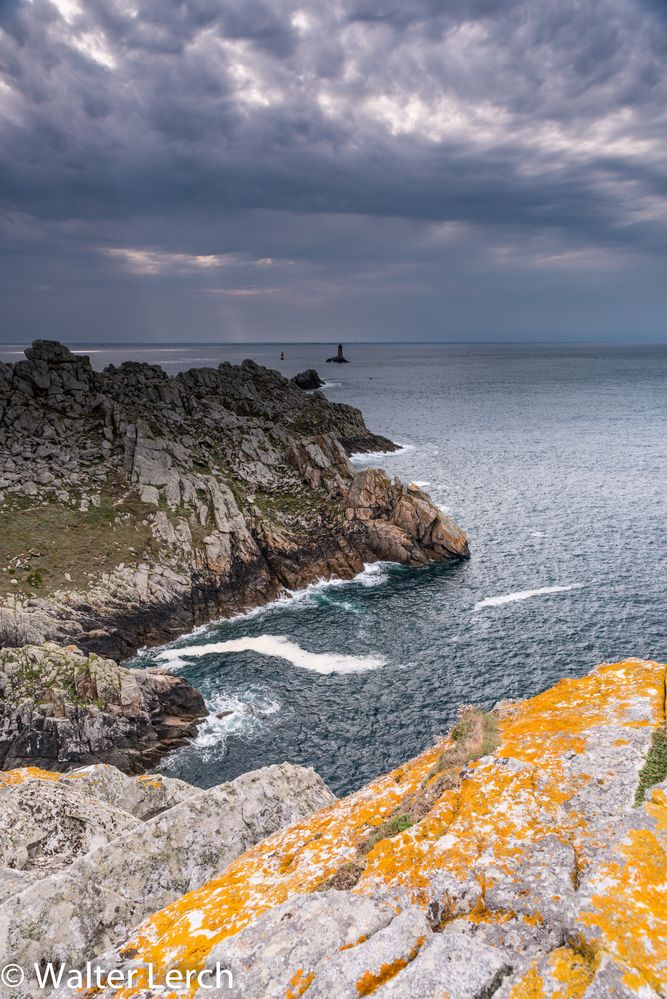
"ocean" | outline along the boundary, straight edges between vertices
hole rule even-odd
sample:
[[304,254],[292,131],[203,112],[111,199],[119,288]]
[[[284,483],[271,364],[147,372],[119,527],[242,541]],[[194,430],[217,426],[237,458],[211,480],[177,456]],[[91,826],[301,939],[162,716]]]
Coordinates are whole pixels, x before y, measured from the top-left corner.
[[565,677],[582,675],[598,662],[630,657],[667,659],[665,499],[667,492],[667,347],[398,344],[347,344],[348,365],[324,364],[334,349],[321,344],[97,348],[90,356],[96,366],[131,358],[161,363],[168,372],[248,357],[289,374],[314,366],[325,379],[328,398],[361,407],[369,427],[403,445],[397,454],[354,458],[358,468],[374,463],[406,481],[416,481],[470,533],[470,561],[411,570],[391,564],[370,565],[355,581],[318,584],[249,614],[206,627],[165,647],[140,653],[133,665],[169,664],[202,690],[212,713],[195,741],[164,758],[161,771],[206,787],[266,764],[288,761],[314,767],[338,794],[349,792],[414,755],[447,731],[462,704],[494,705],[498,700],[531,696]]

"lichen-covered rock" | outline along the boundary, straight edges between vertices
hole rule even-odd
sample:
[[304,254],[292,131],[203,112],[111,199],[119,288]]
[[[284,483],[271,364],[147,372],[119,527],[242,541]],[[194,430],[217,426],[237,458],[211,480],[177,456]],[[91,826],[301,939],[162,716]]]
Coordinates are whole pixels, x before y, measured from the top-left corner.
[[[446,760],[455,758],[455,744],[447,740],[353,795],[270,837],[231,863],[220,876],[145,920],[118,949],[104,956],[105,967],[132,966],[138,985],[123,996],[148,996],[139,986],[149,963],[158,979],[170,968],[210,968],[218,959],[230,965],[239,995],[300,997],[365,996],[435,999],[492,996],[502,999],[601,999],[605,997],[654,999],[667,994],[667,910],[665,903],[667,856],[667,785],[656,741],[665,728],[665,665],[640,659],[599,666],[586,678],[565,680],[535,698],[497,708],[498,744],[494,751],[467,764],[457,773],[442,771]],[[95,994],[111,999],[111,989]]]
[[[13,961],[27,968],[38,962],[63,962],[69,967],[79,967],[98,952],[120,941],[145,914],[196,888],[221,871],[243,851],[285,826],[334,801],[333,795],[313,771],[287,764],[267,767],[205,791],[197,791],[144,822],[108,804],[111,776],[97,771],[100,799],[92,797],[94,770],[65,775],[10,772],[0,794],[31,796],[41,805],[31,818],[36,827],[42,821],[42,857],[52,854],[63,869],[37,880],[6,887],[4,901],[0,901],[0,965]],[[164,778],[125,778],[128,807],[137,807],[138,798],[156,796],[158,810],[165,804]],[[5,859],[27,867],[31,859],[20,854],[20,842],[5,847]],[[89,822],[90,834],[77,837],[71,822]],[[76,788],[87,784],[88,795]],[[25,824],[31,817],[20,815]],[[67,802],[78,810],[74,815]],[[134,792],[127,785],[138,785]]]
[[74,647],[62,648],[50,642],[43,645],[0,649],[0,768],[7,769],[33,765],[59,770],[70,769],[78,764],[108,761],[124,770],[136,772],[143,770],[162,752],[195,732],[197,724],[207,713],[202,696],[181,678],[164,671],[129,670],[94,654],[85,655]]
[[354,576],[368,562],[391,558],[410,565],[467,556],[466,536],[415,487],[406,489],[377,471],[356,473],[345,456],[353,451],[395,450],[394,443],[369,431],[358,409],[328,401],[320,391],[307,395],[297,383],[249,361],[181,372],[172,379],[156,365],[129,362],[94,372],[89,361],[57,343],[36,340],[25,361],[0,367],[0,571],[0,632],[0,645],[19,646],[53,641],[122,660],[142,646],[167,641],[197,625],[272,600],[286,587],[304,586],[316,579]]
[[96,800],[93,807],[89,796],[82,794],[74,782],[51,782],[33,779],[18,783],[0,784],[0,867],[41,871],[49,874],[61,867],[68,866],[74,859],[138,826],[140,821],[122,810]]

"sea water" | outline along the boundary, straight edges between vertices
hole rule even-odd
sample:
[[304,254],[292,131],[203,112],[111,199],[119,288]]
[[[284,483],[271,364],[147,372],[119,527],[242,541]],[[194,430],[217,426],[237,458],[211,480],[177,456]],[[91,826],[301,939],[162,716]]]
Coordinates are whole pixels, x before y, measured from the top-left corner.
[[355,581],[323,583],[284,597],[268,607],[202,629],[169,645],[137,656],[134,665],[167,664],[201,689],[212,713],[196,740],[165,758],[161,770],[206,787],[260,766],[285,760],[314,767],[338,794],[355,788],[420,751],[448,729],[462,703],[490,706],[500,699],[532,696],[563,677],[584,675],[595,663],[627,657],[667,658],[666,628],[667,348],[497,345],[346,345],[347,366],[322,363],[335,351],[326,345],[251,345],[100,348],[91,356],[96,367],[129,358],[161,363],[168,372],[249,357],[290,374],[315,366],[327,382],[327,397],[361,407],[369,427],[404,445],[396,454],[354,459],[358,468],[374,463],[406,481],[416,481],[470,533],[471,560],[413,570],[386,563],[369,566]]

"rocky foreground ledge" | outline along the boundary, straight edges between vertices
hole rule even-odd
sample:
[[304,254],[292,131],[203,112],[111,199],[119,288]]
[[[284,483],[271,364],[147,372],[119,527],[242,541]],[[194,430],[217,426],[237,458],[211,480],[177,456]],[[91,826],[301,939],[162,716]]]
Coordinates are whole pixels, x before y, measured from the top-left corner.
[[[667,995],[667,732],[665,728],[665,666],[646,660],[600,665],[586,678],[563,681],[532,700],[501,705],[490,715],[468,708],[443,742],[344,800],[335,801],[313,772],[285,765],[265,769],[204,793],[165,778],[129,778],[106,766],[61,777],[38,771],[14,771],[0,776],[0,854],[7,868],[0,875],[0,964],[54,961],[77,967],[89,959],[102,976],[100,986],[85,992],[87,999],[154,999],[166,993],[148,986],[148,967],[158,985],[170,969],[230,968],[234,990],[191,989],[166,995],[246,999],[360,999],[443,999],[655,999]],[[133,983],[120,992],[103,982],[112,968]],[[73,999],[74,989],[54,990],[50,999]]]
[[367,430],[359,409],[329,402],[320,392],[305,393],[295,382],[250,361],[190,370],[169,378],[159,366],[132,362],[94,372],[87,357],[77,356],[59,343],[38,339],[17,364],[0,364],[0,646],[37,645],[49,640],[122,660],[142,645],[166,641],[196,625],[273,599],[284,588],[299,588],[319,578],[352,577],[369,561],[386,559],[413,565],[468,556],[466,534],[414,485],[406,486],[375,469],[355,474],[346,454],[352,451],[394,450],[396,444]]

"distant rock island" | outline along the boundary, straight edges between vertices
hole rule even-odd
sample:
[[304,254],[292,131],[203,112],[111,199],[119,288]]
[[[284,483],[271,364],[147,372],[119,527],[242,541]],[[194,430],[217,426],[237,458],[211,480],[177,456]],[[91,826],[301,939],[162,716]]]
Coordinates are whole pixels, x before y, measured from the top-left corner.
[[327,358],[327,363],[348,363],[347,359],[343,356],[343,345],[339,344],[337,348],[337,352],[335,356]]
[[247,359],[241,365],[197,368],[169,377],[158,365],[130,362],[95,372],[87,357],[74,354],[58,342],[38,340],[26,352],[26,360],[0,366],[0,646],[18,647],[53,642],[119,660],[143,645],[169,640],[203,622],[271,601],[285,588],[299,588],[321,578],[355,576],[369,560],[387,559],[410,565],[468,556],[467,535],[415,485],[405,486],[375,468],[356,473],[346,457],[351,451],[395,451],[395,443],[368,430],[358,409],[328,401],[320,392],[306,393],[294,382]]

